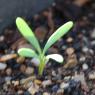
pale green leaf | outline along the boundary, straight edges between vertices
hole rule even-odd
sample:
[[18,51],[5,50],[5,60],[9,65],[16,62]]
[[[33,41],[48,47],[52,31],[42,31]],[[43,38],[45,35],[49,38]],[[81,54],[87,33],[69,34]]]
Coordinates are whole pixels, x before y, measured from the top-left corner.
[[45,53],[54,43],[64,35],[72,28],[73,24],[73,23],[74,22],[70,21],[68,22],[63,25],[58,29],[54,32],[48,40],[44,48],[43,53]]
[[40,46],[38,41],[35,36],[33,32],[28,25],[21,17],[17,17],[16,22],[16,24],[18,28],[21,33],[33,46],[40,54],[41,51]]
[[60,54],[49,54],[51,55],[47,55],[46,58],[47,60],[52,59],[60,63],[62,63],[64,59],[63,58]]
[[18,54],[23,57],[34,57],[38,58],[38,56],[35,52],[34,50],[27,48],[22,48],[18,50]]

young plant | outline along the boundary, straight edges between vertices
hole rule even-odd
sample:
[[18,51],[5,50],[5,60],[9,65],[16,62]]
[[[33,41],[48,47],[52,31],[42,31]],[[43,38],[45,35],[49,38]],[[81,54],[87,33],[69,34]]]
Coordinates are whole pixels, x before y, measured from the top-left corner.
[[63,58],[62,56],[58,54],[54,54],[46,55],[46,51],[59,39],[64,35],[72,28],[73,24],[73,22],[71,21],[68,22],[63,25],[50,36],[52,37],[50,37],[45,45],[46,46],[42,49],[40,46],[38,41],[33,32],[28,25],[21,17],[17,17],[16,22],[16,24],[18,28],[21,33],[27,40],[28,41],[31,43],[34,49],[34,50],[27,48],[22,48],[18,50],[18,54],[21,56],[26,57],[34,57],[38,59],[39,61],[40,62],[38,67],[39,67],[38,73],[40,74],[38,75],[42,75],[44,68],[47,62],[47,60],[48,62],[50,58],[58,62],[59,63],[63,63]]

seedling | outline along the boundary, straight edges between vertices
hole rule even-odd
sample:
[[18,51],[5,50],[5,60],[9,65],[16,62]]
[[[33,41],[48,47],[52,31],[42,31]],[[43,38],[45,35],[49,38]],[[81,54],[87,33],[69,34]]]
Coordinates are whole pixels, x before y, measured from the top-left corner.
[[21,33],[27,40],[28,41],[31,43],[34,49],[26,48],[22,48],[18,50],[18,54],[21,56],[26,57],[31,57],[29,58],[33,57],[37,58],[39,61],[40,62],[38,67],[39,67],[38,73],[40,74],[38,75],[42,75],[43,73],[44,68],[48,60],[49,62],[49,59],[52,59],[58,62],[59,63],[63,63],[63,57],[59,54],[54,54],[46,55],[46,51],[58,40],[64,35],[72,28],[73,24],[73,22],[71,21],[68,22],[63,25],[53,33],[46,43],[43,49],[41,48],[38,41],[33,32],[28,25],[21,17],[17,17],[16,22],[16,24],[18,28]]

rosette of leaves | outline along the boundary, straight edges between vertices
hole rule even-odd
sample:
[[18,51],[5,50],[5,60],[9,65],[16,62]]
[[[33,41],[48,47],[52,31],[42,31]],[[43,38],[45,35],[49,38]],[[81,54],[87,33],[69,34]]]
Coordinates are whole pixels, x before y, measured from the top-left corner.
[[35,49],[25,48],[21,48],[18,50],[18,54],[21,56],[26,57],[34,57],[38,59],[39,61],[40,62],[38,68],[39,68],[38,72],[40,76],[41,74],[42,76],[44,68],[46,64],[49,59],[53,59],[54,60],[58,62],[56,63],[63,63],[63,59],[64,60],[62,56],[59,54],[52,54],[46,55],[47,50],[58,40],[64,35],[72,28],[73,24],[73,22],[71,21],[68,22],[63,25],[54,32],[50,37],[46,43],[43,49],[41,48],[39,43],[33,32],[25,21],[25,20],[20,17],[17,17],[16,22],[17,28],[18,28],[20,32],[29,43],[30,41],[30,43],[33,47]]

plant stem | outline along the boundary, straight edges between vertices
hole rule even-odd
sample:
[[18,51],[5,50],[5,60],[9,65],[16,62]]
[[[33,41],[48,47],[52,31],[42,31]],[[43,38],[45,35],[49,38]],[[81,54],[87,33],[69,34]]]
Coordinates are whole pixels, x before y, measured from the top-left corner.
[[40,76],[42,75],[44,70],[45,65],[45,61],[46,62],[44,57],[41,57],[39,67],[39,71],[38,72]]
[[41,76],[43,73],[45,65],[45,63],[40,63],[39,66],[39,75]]

